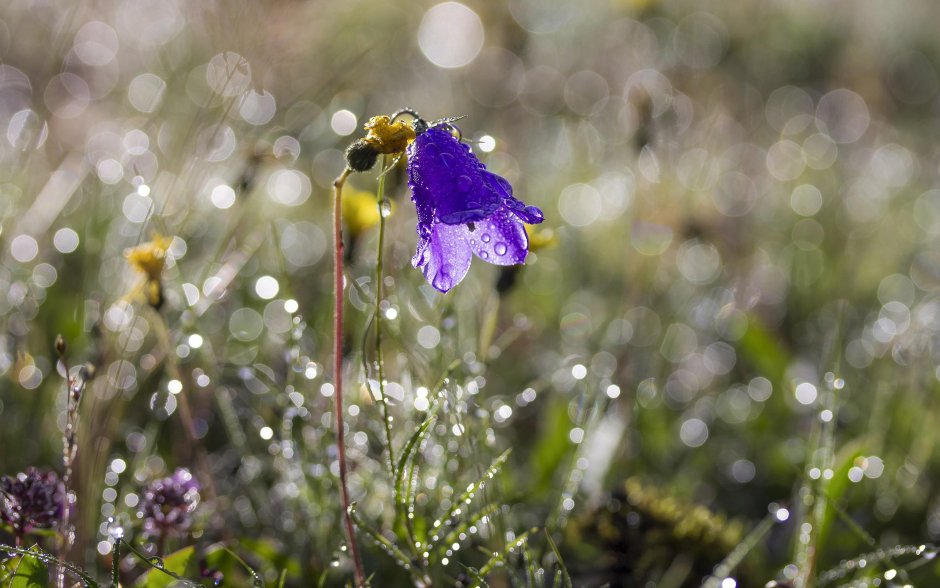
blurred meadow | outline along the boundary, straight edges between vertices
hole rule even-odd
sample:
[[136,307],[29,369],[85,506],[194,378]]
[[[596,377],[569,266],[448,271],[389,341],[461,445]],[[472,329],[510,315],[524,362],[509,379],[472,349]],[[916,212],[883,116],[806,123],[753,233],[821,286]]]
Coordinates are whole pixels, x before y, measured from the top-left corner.
[[[345,189],[345,440],[357,541],[370,586],[615,587],[940,587],[936,543],[940,538],[940,170],[936,137],[940,131],[940,5],[932,2],[726,2],[681,0],[385,2],[203,0],[5,0],[0,7],[0,471],[2,586],[353,586],[354,566],[344,534],[334,411],[331,212],[334,180],[345,169],[344,151],[371,117],[411,107],[430,120],[458,116],[462,137],[490,170],[508,178],[519,198],[544,210],[545,223],[529,228],[531,250],[524,267],[499,268],[476,259],[463,283],[442,295],[410,263],[418,239],[404,162],[350,176]],[[63,525],[62,489],[37,471],[63,476],[74,452]],[[15,519],[33,504],[45,514],[26,528]],[[64,582],[54,556],[70,563]]]

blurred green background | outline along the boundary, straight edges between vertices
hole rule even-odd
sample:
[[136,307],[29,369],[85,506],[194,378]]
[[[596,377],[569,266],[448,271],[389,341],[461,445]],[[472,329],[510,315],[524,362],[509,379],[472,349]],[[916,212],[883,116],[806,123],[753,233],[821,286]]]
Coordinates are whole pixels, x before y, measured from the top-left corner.
[[[105,567],[112,547],[106,518],[115,516],[133,536],[141,485],[178,467],[190,467],[205,487],[194,534],[171,547],[226,542],[271,581],[285,568],[289,586],[339,585],[351,576],[341,540],[330,378],[330,210],[332,181],[344,168],[343,151],[370,117],[410,106],[429,119],[466,115],[458,124],[487,168],[512,181],[516,195],[546,212],[534,235],[541,244],[508,287],[496,288],[502,271],[477,260],[454,292],[440,296],[411,265],[416,221],[401,167],[387,174],[386,194],[395,204],[385,234],[384,356],[397,453],[435,406],[437,416],[417,459],[416,526],[425,530],[508,447],[508,463],[484,492],[489,515],[450,552],[432,557],[434,585],[452,585],[533,526],[524,562],[517,550],[489,585],[553,585],[553,559],[544,528],[554,536],[575,586],[697,586],[736,545],[747,554],[732,575],[738,585],[937,585],[933,552],[842,567],[838,579],[819,575],[862,553],[940,539],[937,441],[940,436],[940,194],[935,136],[940,131],[938,5],[932,2],[707,2],[685,0],[386,2],[111,0],[6,0],[0,17],[0,475],[31,466],[60,467],[65,408],[64,381],[52,347],[56,333],[66,337],[71,365],[90,361],[97,369],[80,407],[75,562]],[[377,228],[348,228],[347,401],[352,493],[364,521],[391,539],[396,534],[372,351]],[[160,310],[153,310],[123,252],[159,234],[172,236]],[[377,585],[407,585],[410,576],[361,533],[367,568]],[[187,442],[174,389],[178,382],[189,401],[198,443]],[[379,168],[351,179],[352,189],[375,195]],[[769,531],[742,544],[744,536],[766,518]],[[144,570],[127,563],[127,583]]]

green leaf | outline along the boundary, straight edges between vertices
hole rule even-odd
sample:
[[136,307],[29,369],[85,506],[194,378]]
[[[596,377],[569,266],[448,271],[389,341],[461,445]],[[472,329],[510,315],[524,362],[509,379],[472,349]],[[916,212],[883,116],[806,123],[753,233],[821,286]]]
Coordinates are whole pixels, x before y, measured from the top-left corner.
[[395,471],[395,495],[397,511],[397,516],[402,517],[407,516],[408,505],[410,500],[411,484],[415,465],[414,461],[419,448],[436,416],[431,414],[418,428],[408,441],[404,447]]
[[152,567],[138,579],[134,586],[140,588],[165,588],[175,584],[180,577],[199,577],[198,559],[195,555],[195,546],[189,546],[171,554],[159,561],[155,560],[144,560]]
[[49,574],[47,567],[39,558],[39,551],[35,546],[28,551],[35,552],[37,556],[23,555],[17,560],[12,563],[11,570],[12,574],[9,579],[8,588],[44,588],[48,586]]

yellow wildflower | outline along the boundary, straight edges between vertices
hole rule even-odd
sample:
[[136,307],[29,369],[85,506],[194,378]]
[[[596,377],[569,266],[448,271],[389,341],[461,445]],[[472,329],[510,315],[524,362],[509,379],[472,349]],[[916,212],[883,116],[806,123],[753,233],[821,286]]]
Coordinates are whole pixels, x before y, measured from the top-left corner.
[[148,279],[159,281],[166,262],[166,253],[173,238],[156,234],[150,242],[143,243],[126,251],[125,256],[131,266],[138,271],[147,275]]
[[146,275],[145,292],[149,304],[158,309],[163,300],[161,279],[166,260],[166,254],[173,238],[156,234],[150,242],[143,243],[126,251],[125,256],[131,266],[136,270]]
[[379,224],[380,215],[375,195],[366,191],[352,190],[343,196],[342,207],[342,214],[348,230],[352,236],[357,236],[366,230]]
[[409,143],[417,137],[411,125],[403,121],[392,122],[390,117],[386,115],[372,117],[363,127],[368,133],[364,141],[376,151],[382,154],[395,154],[403,152]]
[[558,243],[558,238],[551,228],[541,228],[535,225],[526,225],[529,238],[529,251],[535,252],[539,250],[548,248],[554,246]]

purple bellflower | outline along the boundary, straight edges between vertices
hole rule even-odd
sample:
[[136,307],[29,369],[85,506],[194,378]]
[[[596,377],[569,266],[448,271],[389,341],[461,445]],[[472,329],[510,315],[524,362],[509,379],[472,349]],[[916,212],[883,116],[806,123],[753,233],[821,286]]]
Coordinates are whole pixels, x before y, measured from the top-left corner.
[[407,147],[409,184],[418,215],[418,246],[412,261],[413,266],[421,269],[429,283],[440,292],[447,292],[461,281],[468,271],[473,253],[488,263],[505,266],[523,264],[528,252],[528,237],[523,224],[539,224],[544,218],[541,210],[534,206],[527,206],[513,196],[512,187],[506,179],[487,170],[466,144],[452,135],[448,123],[433,126],[422,133]]

